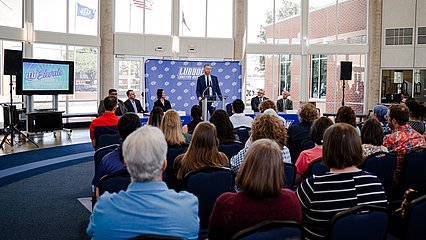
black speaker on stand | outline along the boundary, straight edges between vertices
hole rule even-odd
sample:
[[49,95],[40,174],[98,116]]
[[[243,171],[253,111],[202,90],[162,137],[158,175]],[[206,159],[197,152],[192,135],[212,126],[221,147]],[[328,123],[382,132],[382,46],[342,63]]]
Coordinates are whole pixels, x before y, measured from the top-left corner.
[[344,81],[343,82],[343,89],[342,102],[342,106],[344,106],[345,102],[345,80],[351,80],[352,74],[352,62],[348,61],[341,61],[340,64],[340,80]]
[[7,139],[9,135],[11,136],[10,143],[12,147],[14,144],[14,134],[18,133],[36,146],[39,147],[34,141],[28,138],[28,136],[17,128],[18,120],[16,108],[13,104],[13,85],[12,76],[18,76],[22,74],[22,51],[14,50],[9,50],[5,49],[4,52],[4,75],[10,75],[10,84],[9,82],[10,90],[10,104],[4,104],[3,107],[6,112],[4,115],[5,117],[5,128],[7,127],[6,133],[3,139],[0,144],[0,148],[2,148]]

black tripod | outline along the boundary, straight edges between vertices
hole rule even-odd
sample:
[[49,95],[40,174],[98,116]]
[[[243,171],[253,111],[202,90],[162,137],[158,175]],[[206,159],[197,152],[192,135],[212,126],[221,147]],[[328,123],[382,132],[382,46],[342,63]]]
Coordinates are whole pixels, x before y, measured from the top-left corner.
[[29,138],[26,134],[21,131],[16,127],[17,123],[15,123],[17,119],[16,119],[15,115],[16,111],[16,106],[14,109],[13,102],[12,92],[13,86],[12,79],[12,75],[8,75],[10,76],[10,84],[9,82],[10,88],[10,105],[4,104],[6,105],[5,109],[7,109],[8,113],[9,122],[8,124],[6,133],[3,139],[0,144],[0,148],[3,149],[3,146],[7,139],[9,135],[11,136],[10,143],[11,146],[15,145],[14,144],[14,140],[15,132],[19,134],[32,143],[37,147],[39,147],[39,145]]

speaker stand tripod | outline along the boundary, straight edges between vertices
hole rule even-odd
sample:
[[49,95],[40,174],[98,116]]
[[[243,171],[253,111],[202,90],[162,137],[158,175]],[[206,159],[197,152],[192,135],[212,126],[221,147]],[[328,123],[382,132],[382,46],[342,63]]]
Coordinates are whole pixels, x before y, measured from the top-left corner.
[[345,80],[341,80],[343,81],[343,89],[342,102],[342,106],[346,105],[345,104]]
[[14,147],[14,139],[15,133],[16,133],[22,136],[27,140],[32,143],[39,149],[39,145],[32,140],[24,133],[17,128],[15,124],[15,117],[13,111],[12,112],[13,106],[13,101],[12,92],[13,86],[12,79],[12,75],[8,75],[10,76],[10,84],[9,82],[10,90],[10,104],[8,108],[8,112],[9,122],[6,133],[2,140],[0,144],[0,148],[3,149],[3,146],[7,139],[10,134],[11,139],[10,140],[10,145]]

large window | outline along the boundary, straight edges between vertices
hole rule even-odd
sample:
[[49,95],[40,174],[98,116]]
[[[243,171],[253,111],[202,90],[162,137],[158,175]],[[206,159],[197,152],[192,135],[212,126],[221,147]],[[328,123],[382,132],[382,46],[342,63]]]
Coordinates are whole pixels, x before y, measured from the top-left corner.
[[98,1],[90,0],[34,0],[34,26],[35,30],[39,30],[55,32],[73,33],[98,36]]
[[72,33],[90,35],[98,35],[97,29],[98,17],[98,2],[93,0],[69,0],[69,32]]
[[263,1],[253,0],[249,0],[248,5],[248,43],[269,43],[292,44],[296,44],[300,43],[300,0],[267,0]]
[[279,95],[282,95],[284,91],[286,91],[290,92],[291,84],[291,56],[286,54],[280,56],[280,74],[279,91]]
[[66,7],[67,0],[34,0],[34,30],[40,30],[56,32],[66,32],[66,13],[67,5]]
[[22,1],[20,0],[3,0],[1,1],[0,2],[0,25],[3,26],[7,26],[11,27],[22,28]]
[[232,0],[180,0],[180,22],[179,26],[180,30],[180,36],[203,37],[232,38],[232,19],[233,9]]
[[367,32],[367,9],[368,7],[367,0],[359,0],[355,1],[349,0],[309,0],[309,24],[308,29],[309,43],[312,44],[316,43],[323,44],[365,44],[367,40],[366,38]]
[[115,32],[125,32],[164,35],[171,35],[171,28],[172,22],[171,18],[172,14],[172,4],[171,0],[153,1],[155,0],[115,0]]
[[311,70],[312,68],[311,77],[311,98],[318,98],[325,99],[326,97],[327,72],[327,55],[323,55],[319,54],[321,55],[313,55],[311,64],[312,62]]

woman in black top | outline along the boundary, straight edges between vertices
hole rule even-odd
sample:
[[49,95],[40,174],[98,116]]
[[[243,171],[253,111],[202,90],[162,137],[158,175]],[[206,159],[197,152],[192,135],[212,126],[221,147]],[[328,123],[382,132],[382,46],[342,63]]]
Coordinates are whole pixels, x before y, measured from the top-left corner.
[[202,114],[202,108],[198,105],[194,105],[191,109],[191,118],[192,120],[187,125],[183,126],[183,131],[189,134],[192,134],[197,124],[203,121],[201,118]]
[[165,99],[166,97],[165,91],[162,89],[157,89],[157,96],[158,100],[154,102],[154,107],[159,107],[163,109],[163,112],[165,112],[170,109],[171,109],[171,105],[169,101]]

